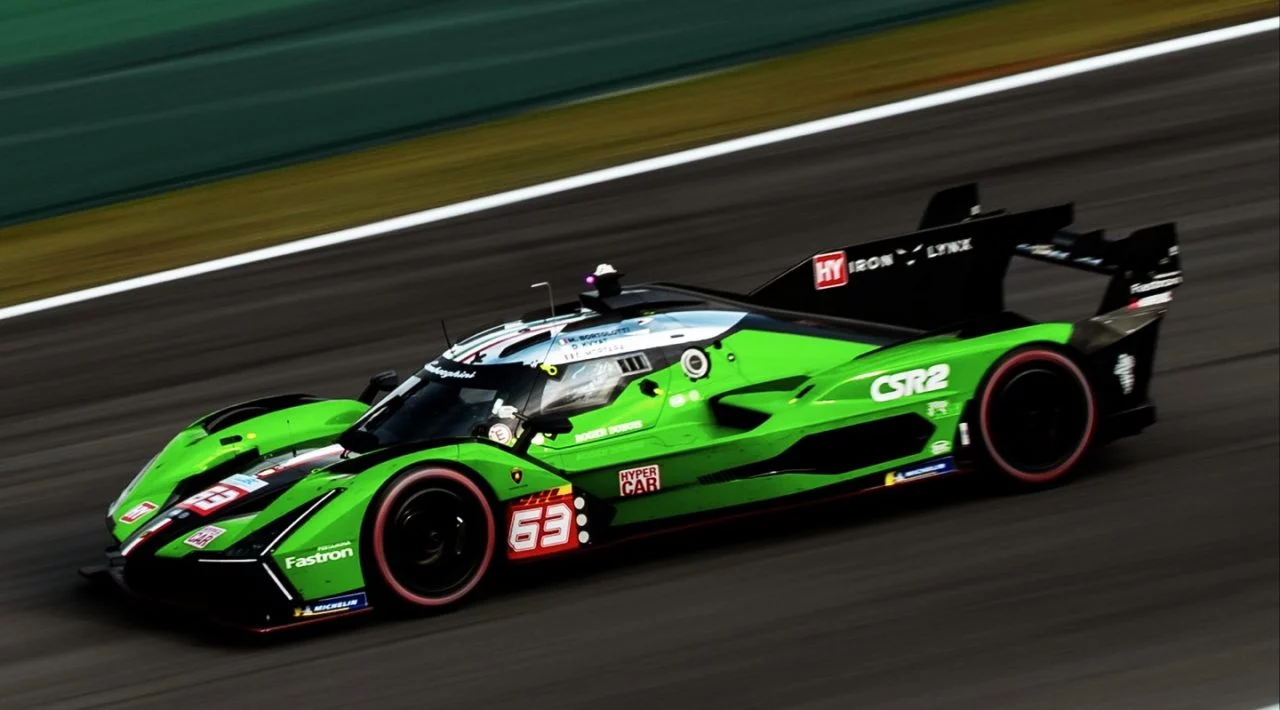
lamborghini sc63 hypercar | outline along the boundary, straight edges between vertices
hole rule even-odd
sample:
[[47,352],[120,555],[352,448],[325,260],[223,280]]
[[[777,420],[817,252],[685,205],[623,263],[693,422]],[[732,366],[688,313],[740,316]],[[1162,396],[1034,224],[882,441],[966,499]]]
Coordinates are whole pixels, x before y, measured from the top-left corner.
[[[177,434],[108,507],[111,537],[106,563],[82,571],[143,595],[194,607],[253,628],[268,629],[384,608],[439,609],[467,600],[497,565],[571,553],[729,510],[905,485],[967,471],[1022,489],[1054,485],[1068,477],[1090,449],[1144,429],[1156,419],[1148,391],[1158,331],[1181,275],[1174,224],[1147,227],[1121,239],[1070,231],[1071,203],[1022,212],[982,212],[974,184],[934,194],[916,232],[814,254],[747,294],[661,283],[628,286],[610,266],[599,267],[577,298],[462,339],[401,383],[393,372],[376,376],[360,397],[346,400],[287,394],[238,404],[201,418]],[[1037,322],[1005,309],[1004,275],[1015,255],[1111,277],[1096,313],[1075,322]]]

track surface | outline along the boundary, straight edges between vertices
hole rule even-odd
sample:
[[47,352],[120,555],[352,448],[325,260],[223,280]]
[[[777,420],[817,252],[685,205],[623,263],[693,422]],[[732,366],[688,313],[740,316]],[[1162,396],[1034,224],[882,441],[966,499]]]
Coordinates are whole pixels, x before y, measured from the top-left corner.
[[[599,708],[774,707],[1253,708],[1276,701],[1280,652],[1278,432],[1278,56],[1274,34],[607,186],[400,236],[261,265],[0,324],[0,560],[0,706],[349,707]],[[610,260],[635,278],[692,281],[723,288],[747,288],[809,251],[911,226],[932,190],[976,177],[990,206],[1021,208],[1067,199],[1078,201],[1078,225],[1118,231],[1170,218],[1180,221],[1187,278],[1166,326],[1154,389],[1163,420],[1144,436],[1109,448],[1092,474],[1058,491],[1014,499],[914,494],[841,508],[826,522],[783,521],[682,541],[624,563],[546,572],[523,586],[442,618],[371,624],[249,649],[201,638],[86,594],[73,572],[101,550],[103,506],[178,426],[217,405],[273,391],[355,394],[368,374],[389,365],[410,371],[440,347],[439,317],[459,334],[508,311],[540,304],[528,283],[550,278],[567,290],[597,261]],[[1011,274],[1015,304],[1036,315],[1079,316],[1094,307],[1102,286],[1048,267]]]

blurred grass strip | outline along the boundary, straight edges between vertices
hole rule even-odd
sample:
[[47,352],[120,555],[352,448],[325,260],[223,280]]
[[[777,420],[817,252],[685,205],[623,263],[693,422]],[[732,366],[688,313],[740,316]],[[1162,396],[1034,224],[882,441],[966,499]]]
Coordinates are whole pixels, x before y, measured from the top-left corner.
[[1277,0],[1026,0],[918,26],[908,26],[680,83],[539,111],[510,119],[439,134],[0,230],[0,305],[11,304],[239,252],[734,136],[1163,38],[1277,14]]

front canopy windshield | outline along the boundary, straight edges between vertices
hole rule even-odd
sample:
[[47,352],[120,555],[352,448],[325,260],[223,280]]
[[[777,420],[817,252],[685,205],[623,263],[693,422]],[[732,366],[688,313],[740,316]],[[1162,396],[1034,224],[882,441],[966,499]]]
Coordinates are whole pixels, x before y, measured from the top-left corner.
[[521,364],[470,366],[445,360],[436,360],[426,366],[371,409],[342,436],[341,444],[354,451],[363,452],[395,445],[452,437],[485,436],[490,424],[525,414],[522,410],[540,379],[541,370]]

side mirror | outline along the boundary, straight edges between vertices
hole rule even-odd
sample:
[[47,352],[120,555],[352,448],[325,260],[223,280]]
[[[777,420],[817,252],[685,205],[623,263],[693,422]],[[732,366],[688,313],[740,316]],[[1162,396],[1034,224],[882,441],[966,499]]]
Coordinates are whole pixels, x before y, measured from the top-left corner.
[[393,370],[388,370],[374,375],[369,379],[368,383],[357,399],[366,404],[372,404],[378,395],[384,392],[388,392],[394,390],[400,383],[397,372]]
[[533,418],[526,423],[526,429],[534,433],[538,433],[546,435],[553,435],[568,434],[573,430],[573,426],[569,418],[561,417],[556,418],[550,417],[544,418]]
[[523,453],[527,451],[534,437],[539,434],[546,435],[555,435],[571,433],[573,426],[571,421],[564,417],[534,417],[525,421],[521,434],[513,446],[517,453]]

